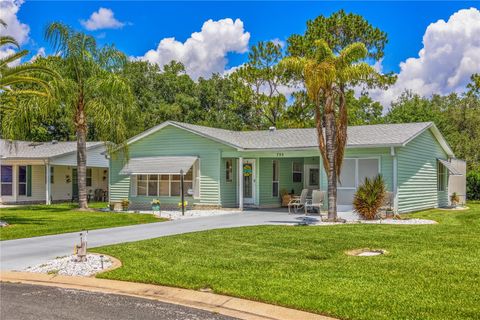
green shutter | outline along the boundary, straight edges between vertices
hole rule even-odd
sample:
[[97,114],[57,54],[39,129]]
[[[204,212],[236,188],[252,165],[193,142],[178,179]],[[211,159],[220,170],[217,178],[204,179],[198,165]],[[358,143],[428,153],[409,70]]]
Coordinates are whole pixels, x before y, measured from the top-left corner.
[[29,165],[27,167],[27,196],[31,196],[32,194],[32,167],[33,166]]

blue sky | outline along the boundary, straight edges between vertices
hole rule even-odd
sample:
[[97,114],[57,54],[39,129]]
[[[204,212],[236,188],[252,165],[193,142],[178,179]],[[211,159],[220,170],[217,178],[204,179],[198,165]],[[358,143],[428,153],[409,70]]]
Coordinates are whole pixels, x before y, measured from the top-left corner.
[[[278,39],[284,42],[292,33],[304,33],[306,21],[320,15],[328,15],[340,9],[359,14],[363,16],[374,25],[387,32],[389,40],[382,66],[384,71],[400,72],[399,64],[409,58],[418,58],[418,53],[424,46],[422,39],[428,26],[442,19],[446,21],[461,9],[478,8],[479,2],[417,2],[413,1],[401,2],[377,2],[373,1],[363,2],[233,2],[172,2],[150,1],[140,2],[118,1],[28,1],[15,2],[18,8],[16,16],[20,23],[28,25],[29,29],[28,39],[23,43],[23,47],[31,50],[33,54],[43,47],[48,55],[50,48],[43,38],[44,27],[51,21],[61,21],[77,29],[82,30],[95,36],[99,43],[113,43],[130,56],[142,57],[150,50],[155,50],[162,39],[172,37],[181,43],[185,42],[193,32],[199,32],[204,22],[210,19],[216,21],[227,18],[240,19],[243,24],[242,34],[249,33],[249,40],[240,44],[232,43],[226,46],[223,59],[227,59],[222,67],[227,69],[245,62],[248,53],[238,53],[228,49],[237,46],[248,47],[262,40]],[[124,25],[120,28],[104,28],[89,32],[80,21],[89,19],[94,12],[98,12],[99,8],[109,9],[117,22]],[[149,60],[153,62],[165,61],[166,57],[161,57],[162,53],[158,54]],[[480,14],[467,18],[476,23],[474,31],[480,30],[476,28]],[[480,47],[474,46],[472,52],[480,54]],[[437,31],[431,35],[435,38],[444,31]],[[468,33],[464,41],[473,41]],[[219,56],[213,63],[222,63]],[[450,32],[449,36],[456,38],[460,37]],[[453,91],[458,90],[457,86],[452,88]],[[459,19],[466,19],[463,14]],[[452,25],[452,30],[459,28]],[[211,48],[206,46],[207,53]],[[445,48],[445,42],[440,45]],[[480,72],[480,62],[478,66]]]

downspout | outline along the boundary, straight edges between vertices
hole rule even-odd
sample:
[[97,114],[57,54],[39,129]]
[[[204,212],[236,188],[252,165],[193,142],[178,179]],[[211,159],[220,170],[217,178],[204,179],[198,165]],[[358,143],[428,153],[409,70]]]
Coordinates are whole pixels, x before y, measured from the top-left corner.
[[50,173],[51,169],[50,168],[50,164],[48,160],[46,160],[45,163],[45,168],[46,180],[45,178],[46,184],[46,205],[50,205],[51,203],[51,188]]
[[396,152],[394,147],[391,147],[391,155],[393,159],[393,186],[394,204],[394,213],[398,213],[398,160]]

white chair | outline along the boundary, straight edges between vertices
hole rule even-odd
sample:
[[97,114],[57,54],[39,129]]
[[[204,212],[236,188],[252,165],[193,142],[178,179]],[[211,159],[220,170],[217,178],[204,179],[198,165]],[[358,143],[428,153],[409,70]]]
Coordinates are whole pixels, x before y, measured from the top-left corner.
[[298,210],[304,208],[306,203],[308,199],[307,198],[309,190],[307,189],[303,189],[300,196],[298,197],[294,197],[288,204],[289,215],[291,212],[291,208],[293,207],[295,213],[297,213]]
[[312,199],[307,201],[305,205],[305,214],[307,214],[309,210],[316,209],[318,210],[319,215],[321,215],[321,209],[323,206],[325,196],[326,192],[324,191],[317,190],[313,190],[312,193]]

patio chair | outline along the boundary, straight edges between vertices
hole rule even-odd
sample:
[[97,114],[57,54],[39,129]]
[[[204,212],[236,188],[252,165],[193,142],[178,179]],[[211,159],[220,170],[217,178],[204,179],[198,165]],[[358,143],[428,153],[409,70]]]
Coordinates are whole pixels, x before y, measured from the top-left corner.
[[300,196],[294,197],[288,204],[288,208],[289,213],[290,215],[291,211],[292,206],[296,214],[298,210],[304,208],[306,203],[308,199],[307,198],[309,190],[307,189],[303,189]]
[[318,210],[318,213],[321,217],[321,209],[323,206],[323,204],[326,192],[324,191],[317,190],[313,190],[312,193],[312,199],[307,201],[305,205],[305,214],[306,214],[311,210],[315,209]]

